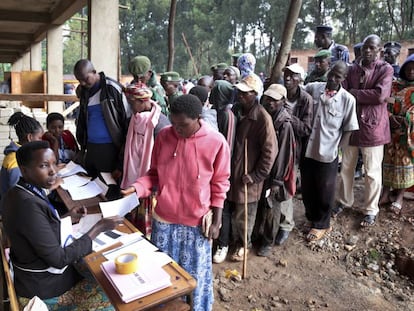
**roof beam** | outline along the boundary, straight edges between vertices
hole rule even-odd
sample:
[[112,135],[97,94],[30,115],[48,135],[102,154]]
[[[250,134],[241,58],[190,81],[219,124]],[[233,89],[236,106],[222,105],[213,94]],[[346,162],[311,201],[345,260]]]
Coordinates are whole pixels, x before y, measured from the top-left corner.
[[33,35],[28,33],[22,33],[4,32],[0,32],[0,40],[4,40],[21,41],[33,41]]
[[0,20],[3,21],[24,22],[39,23],[46,24],[50,22],[50,14],[42,12],[19,11],[16,10],[0,10]]

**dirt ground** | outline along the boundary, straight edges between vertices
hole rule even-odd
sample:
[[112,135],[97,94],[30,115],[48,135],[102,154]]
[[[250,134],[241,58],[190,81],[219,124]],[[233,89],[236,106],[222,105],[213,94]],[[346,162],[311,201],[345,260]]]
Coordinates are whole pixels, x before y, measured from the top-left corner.
[[247,277],[241,281],[234,278],[226,278],[226,270],[236,270],[241,274],[243,264],[227,261],[221,264],[214,264],[213,269],[215,276],[214,282],[215,298],[214,311],[229,310],[241,311],[282,310],[414,310],[414,279],[403,275],[399,271],[414,275],[414,265],[405,266],[406,271],[402,270],[402,260],[412,256],[414,248],[414,200],[405,199],[402,216],[394,216],[386,207],[382,207],[375,226],[361,229],[359,225],[362,215],[358,210],[362,203],[363,189],[363,180],[356,182],[354,191],[355,195],[355,206],[351,209],[347,209],[336,219],[332,221],[333,231],[322,240],[310,244],[304,241],[303,226],[305,220],[303,202],[298,199],[294,199],[296,226],[285,245],[273,247],[272,255],[266,258],[257,256],[254,249],[248,254]]

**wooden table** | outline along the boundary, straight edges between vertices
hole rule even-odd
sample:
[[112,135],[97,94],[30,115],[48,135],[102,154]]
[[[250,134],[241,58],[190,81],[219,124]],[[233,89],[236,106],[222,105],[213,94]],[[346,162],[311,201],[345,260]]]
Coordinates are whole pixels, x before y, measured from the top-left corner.
[[[129,303],[123,303],[120,297],[107,278],[102,271],[100,265],[107,259],[102,255],[102,251],[90,254],[84,258],[87,265],[90,270],[107,295],[114,307],[120,311],[145,310],[153,310],[152,307],[160,306],[160,308],[154,310],[188,310],[188,305],[175,299],[184,296],[190,296],[196,285],[196,280],[175,262],[173,262],[163,267],[167,273],[171,276],[171,286],[160,291],[139,299],[133,301]],[[118,226],[117,230],[128,233],[136,232],[138,231],[128,220],[124,220],[124,225]],[[116,244],[111,247],[120,246]]]
[[[149,310],[170,311],[185,311],[190,310],[190,306],[178,298],[184,296],[189,296],[191,301],[191,295],[196,286],[196,280],[175,262],[173,262],[163,267],[171,277],[172,286],[147,296],[133,301],[129,303],[124,303],[110,282],[102,271],[100,266],[106,259],[102,254],[106,249],[99,252],[94,252],[84,257],[86,264],[93,275],[105,292],[116,310],[123,311]],[[99,202],[107,200],[104,196],[98,196],[83,200],[73,201],[68,191],[58,187],[57,192],[62,201],[68,209],[78,206],[86,206],[89,214],[100,213]],[[128,220],[124,219],[124,223],[115,229],[127,233],[132,233],[138,231]],[[122,244],[118,243],[111,246],[114,248]]]

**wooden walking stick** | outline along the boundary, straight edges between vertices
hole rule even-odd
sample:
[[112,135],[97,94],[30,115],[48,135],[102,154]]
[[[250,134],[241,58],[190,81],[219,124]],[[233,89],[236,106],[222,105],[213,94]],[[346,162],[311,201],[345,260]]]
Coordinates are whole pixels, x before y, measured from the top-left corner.
[[[242,277],[244,280],[247,276],[247,240],[248,232],[247,234],[248,220],[248,187],[246,182],[244,185],[244,245],[243,264]],[[248,166],[247,143],[247,139],[245,139],[244,150],[244,174],[247,175],[248,173]]]

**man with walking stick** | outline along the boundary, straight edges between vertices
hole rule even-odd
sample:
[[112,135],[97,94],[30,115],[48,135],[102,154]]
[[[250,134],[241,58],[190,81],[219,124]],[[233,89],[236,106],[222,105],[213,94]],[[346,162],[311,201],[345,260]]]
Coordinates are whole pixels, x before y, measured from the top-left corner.
[[[243,79],[240,83],[235,86],[238,90],[237,97],[237,102],[233,109],[237,120],[236,135],[232,159],[231,176],[230,180],[231,186],[228,195],[229,204],[234,211],[233,215],[232,224],[233,236],[236,247],[230,258],[234,261],[242,261],[248,250],[241,246],[246,244],[248,249],[252,246],[250,239],[255,221],[258,202],[260,197],[264,181],[272,169],[273,164],[278,151],[278,147],[277,140],[271,117],[263,107],[259,103],[257,99],[257,95],[261,88],[261,81],[255,75],[249,75]],[[247,202],[247,223],[245,220],[245,205]],[[245,191],[247,188],[247,195],[245,199]],[[246,238],[244,233],[245,229],[247,233]],[[245,171],[245,161],[247,166]]]

